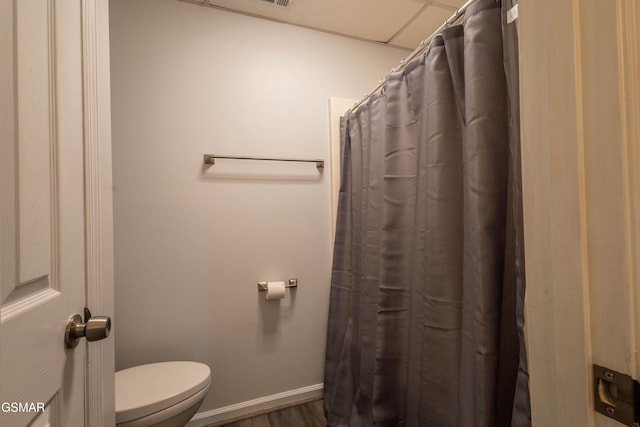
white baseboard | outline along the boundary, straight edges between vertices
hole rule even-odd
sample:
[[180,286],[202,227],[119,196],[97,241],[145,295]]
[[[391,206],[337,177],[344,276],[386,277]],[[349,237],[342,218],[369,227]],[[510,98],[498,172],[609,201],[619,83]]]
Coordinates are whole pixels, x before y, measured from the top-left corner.
[[231,422],[244,417],[263,414],[283,407],[291,406],[308,401],[319,399],[322,397],[323,383],[275,394],[203,412],[197,413],[189,422],[186,427],[201,427],[216,423]]

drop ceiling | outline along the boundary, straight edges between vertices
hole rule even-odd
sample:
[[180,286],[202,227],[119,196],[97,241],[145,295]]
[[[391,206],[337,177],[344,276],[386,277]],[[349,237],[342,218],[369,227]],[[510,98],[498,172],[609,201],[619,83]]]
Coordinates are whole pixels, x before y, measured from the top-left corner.
[[424,39],[432,33],[467,0],[293,0],[289,7],[285,7],[261,0],[181,0],[191,3],[214,7],[244,14],[352,37],[409,49],[413,49]]

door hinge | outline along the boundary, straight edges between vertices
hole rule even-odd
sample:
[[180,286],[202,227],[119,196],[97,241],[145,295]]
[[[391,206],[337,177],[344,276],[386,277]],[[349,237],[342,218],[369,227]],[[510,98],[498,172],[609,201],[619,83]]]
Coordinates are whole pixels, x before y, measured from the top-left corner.
[[636,427],[640,427],[640,384],[630,376],[599,365],[593,364],[593,379],[595,410],[604,415],[628,426]]

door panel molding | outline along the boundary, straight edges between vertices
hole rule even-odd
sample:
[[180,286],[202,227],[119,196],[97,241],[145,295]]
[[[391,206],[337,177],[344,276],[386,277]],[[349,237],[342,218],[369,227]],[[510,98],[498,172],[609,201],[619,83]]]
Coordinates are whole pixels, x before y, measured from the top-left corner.
[[20,315],[28,310],[37,308],[38,305],[45,304],[60,294],[59,292],[49,288],[45,288],[35,292],[30,292],[28,296],[23,297],[13,302],[3,305],[0,309],[0,317],[5,321],[11,320],[13,318]]
[[56,127],[55,16],[54,4],[52,0],[15,2],[16,31],[9,39],[7,49],[12,51],[3,72],[11,75],[16,87],[6,92],[12,99],[3,113],[12,118],[5,123],[6,139],[3,143],[2,169],[5,169],[0,200],[3,206],[15,206],[15,209],[3,209],[3,230],[7,230],[2,237],[2,268],[0,302],[3,306],[40,292],[45,288],[58,289],[58,261],[59,255],[58,236],[57,135]]
[[[0,105],[0,205],[4,207],[0,212],[0,305],[14,288],[17,282],[16,269],[17,261],[16,241],[15,237],[16,231],[17,202],[15,189],[16,181],[16,171],[15,162],[7,160],[15,158],[17,147],[15,117],[15,90],[14,83],[16,78],[14,69],[15,55],[15,36],[12,25],[6,25],[4,21],[0,27],[0,39],[4,41],[0,45],[0,55],[3,59],[0,63],[0,90],[3,100]],[[0,5],[0,17],[6,17],[13,16],[13,2],[9,0],[1,0]],[[6,209],[11,205],[15,209]],[[13,60],[7,60],[3,58],[10,58]]]
[[18,214],[16,220],[18,245],[17,280],[16,287],[39,278],[51,281],[55,243],[53,237],[55,224],[56,178],[56,163],[57,139],[55,119],[56,115],[55,42],[55,10],[52,0],[38,1],[28,0],[15,3],[16,35],[15,61],[17,70],[16,79],[18,96],[16,103],[16,136],[20,142],[17,146],[17,172],[16,177]]

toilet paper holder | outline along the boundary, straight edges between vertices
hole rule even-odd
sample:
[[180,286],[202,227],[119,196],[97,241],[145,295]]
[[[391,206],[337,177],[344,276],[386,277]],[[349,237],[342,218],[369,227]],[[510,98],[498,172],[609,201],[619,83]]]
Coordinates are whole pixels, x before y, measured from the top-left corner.
[[[296,278],[291,278],[285,284],[285,288],[291,288],[296,287],[297,289],[298,283],[298,279]],[[259,293],[260,292],[267,291],[267,283],[266,281],[262,281],[257,283]]]

